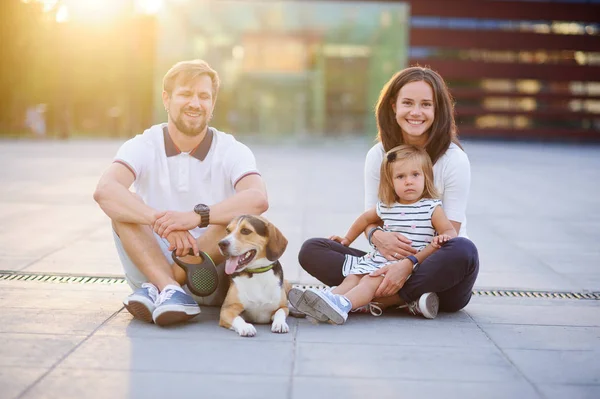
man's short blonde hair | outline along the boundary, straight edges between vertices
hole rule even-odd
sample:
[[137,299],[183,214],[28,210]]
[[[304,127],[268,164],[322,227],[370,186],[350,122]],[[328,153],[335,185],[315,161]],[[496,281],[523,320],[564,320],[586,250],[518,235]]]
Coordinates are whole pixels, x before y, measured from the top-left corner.
[[216,99],[220,84],[219,76],[216,71],[211,68],[207,62],[199,59],[196,60],[184,61],[179,62],[169,69],[163,80],[163,90],[171,95],[176,83],[178,83],[185,85],[202,75],[206,75],[210,77],[212,82],[212,90],[213,104]]

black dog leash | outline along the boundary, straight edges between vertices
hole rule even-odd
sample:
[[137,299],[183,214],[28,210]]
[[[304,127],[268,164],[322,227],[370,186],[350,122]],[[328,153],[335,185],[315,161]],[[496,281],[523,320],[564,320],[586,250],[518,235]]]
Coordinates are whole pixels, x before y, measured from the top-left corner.
[[[215,292],[219,284],[219,278],[216,266],[210,257],[204,252],[200,251],[199,256],[202,261],[200,264],[187,263],[178,258],[175,249],[172,253],[172,257],[175,263],[185,271],[186,275],[186,283],[190,292],[198,296],[203,297],[208,296]],[[190,249],[189,255],[194,255],[193,250]]]

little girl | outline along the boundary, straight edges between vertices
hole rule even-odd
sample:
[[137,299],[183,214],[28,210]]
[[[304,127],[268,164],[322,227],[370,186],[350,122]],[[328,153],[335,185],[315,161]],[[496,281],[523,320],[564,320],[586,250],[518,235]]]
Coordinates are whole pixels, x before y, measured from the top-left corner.
[[[411,145],[401,145],[390,150],[386,155],[381,167],[381,179],[379,187],[379,201],[375,207],[360,215],[352,225],[344,237],[335,236],[329,237],[347,247],[371,224],[383,222],[383,230],[400,233],[412,241],[413,248],[420,252],[419,257],[421,262],[452,238],[456,237],[456,232],[444,212],[434,187],[432,162],[425,150]],[[400,258],[390,261],[384,257],[375,249],[362,257],[347,256],[343,271],[346,277],[340,285],[331,290],[308,289],[300,295],[290,295],[290,300],[297,309],[321,321],[331,320],[336,324],[342,324],[346,321],[349,311],[358,309],[370,304],[384,276],[371,277],[371,273],[386,265],[401,260]],[[434,318],[437,314],[437,305],[434,312],[418,312],[429,318]],[[435,299],[436,293],[425,293],[424,299]],[[417,258],[412,255],[408,257],[416,267],[418,263]]]

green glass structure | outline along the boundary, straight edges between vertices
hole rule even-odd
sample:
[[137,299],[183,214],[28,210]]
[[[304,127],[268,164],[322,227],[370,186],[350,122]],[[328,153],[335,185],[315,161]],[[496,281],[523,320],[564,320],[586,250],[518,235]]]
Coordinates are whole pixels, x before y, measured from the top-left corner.
[[[409,7],[405,3],[347,2],[210,1],[168,2],[159,17],[157,37],[156,70],[156,88],[160,90],[162,77],[169,67],[181,60],[199,58],[206,60],[220,74],[222,82],[213,123],[222,130],[241,135],[276,136],[299,135],[375,135],[376,127],[373,110],[382,86],[398,70],[407,65]],[[158,91],[155,96],[155,121],[164,120],[164,111]]]

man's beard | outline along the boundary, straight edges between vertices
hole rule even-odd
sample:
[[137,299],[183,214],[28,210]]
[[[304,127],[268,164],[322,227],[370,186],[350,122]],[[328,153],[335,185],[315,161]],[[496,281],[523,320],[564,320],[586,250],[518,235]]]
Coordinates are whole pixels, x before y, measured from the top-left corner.
[[173,120],[176,127],[180,132],[189,137],[195,137],[201,134],[207,126],[207,121],[205,118],[200,125],[192,126],[186,124],[183,120],[183,111],[178,118]]

